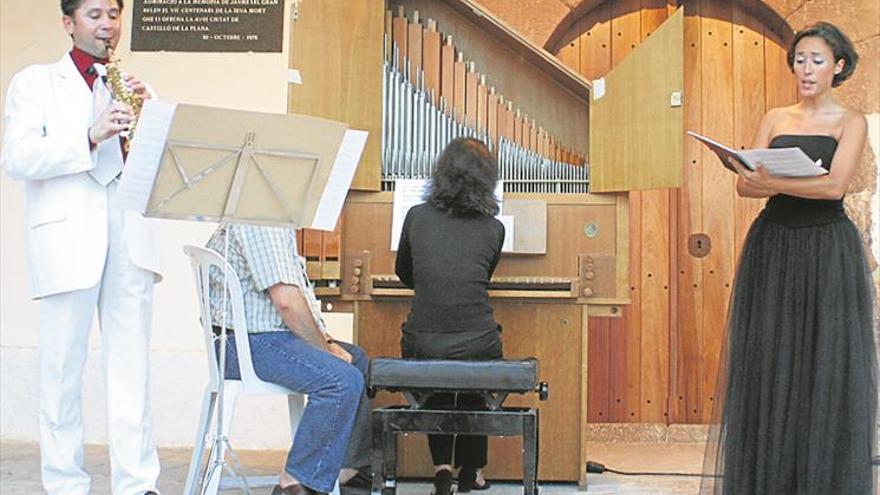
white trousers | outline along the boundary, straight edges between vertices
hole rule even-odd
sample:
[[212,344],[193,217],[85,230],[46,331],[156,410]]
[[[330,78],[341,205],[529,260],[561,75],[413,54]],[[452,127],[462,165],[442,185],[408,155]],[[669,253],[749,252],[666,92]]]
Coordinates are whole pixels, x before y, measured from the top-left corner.
[[108,251],[102,278],[95,287],[46,297],[42,300],[40,328],[40,404],[41,462],[43,486],[49,495],[77,495],[90,493],[91,480],[83,468],[83,424],[81,406],[82,374],[88,351],[88,336],[96,306],[101,330],[104,380],[107,403],[108,430],[112,491],[114,495],[139,495],[150,490],[155,490],[160,467],[153,439],[149,403],[149,369],[148,356],[154,274],[133,264],[128,256],[124,242],[124,214],[114,208],[115,184],[110,185]]

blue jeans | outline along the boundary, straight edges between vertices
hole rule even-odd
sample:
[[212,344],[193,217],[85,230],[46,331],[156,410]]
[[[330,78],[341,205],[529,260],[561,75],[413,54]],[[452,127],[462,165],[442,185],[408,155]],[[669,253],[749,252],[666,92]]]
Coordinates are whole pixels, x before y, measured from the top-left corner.
[[[369,463],[369,403],[365,396],[364,378],[369,362],[363,350],[353,345],[339,342],[353,357],[351,365],[309,344],[290,332],[279,331],[251,334],[249,340],[255,373],[262,380],[280,385],[294,391],[308,395],[308,401],[294,438],[294,443],[288,454],[285,471],[308,487],[320,492],[331,492],[341,467],[360,467]],[[234,336],[227,340],[227,379],[240,379]]]

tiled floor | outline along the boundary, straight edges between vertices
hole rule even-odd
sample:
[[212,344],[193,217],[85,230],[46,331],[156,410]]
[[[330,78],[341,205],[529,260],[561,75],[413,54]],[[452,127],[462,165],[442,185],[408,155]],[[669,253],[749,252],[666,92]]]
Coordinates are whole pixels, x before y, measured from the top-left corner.
[[[702,445],[687,443],[665,444],[638,444],[624,443],[606,444],[592,443],[589,447],[589,457],[613,469],[625,471],[649,471],[699,473],[701,467]],[[691,495],[697,493],[699,483],[696,478],[665,476],[622,476],[613,474],[589,475],[587,492],[579,491],[575,484],[543,483],[540,487],[542,495],[580,494],[613,495]],[[39,447],[32,443],[1,443],[0,448],[0,492],[4,495],[34,495],[42,493],[39,480]],[[164,495],[177,495],[183,491],[189,458],[189,449],[161,449],[162,471],[160,486]],[[87,469],[93,475],[93,494],[109,494],[109,463],[105,446],[89,446],[86,450]],[[275,451],[244,451],[237,453],[250,474],[273,474],[284,458],[284,453]],[[399,495],[429,495],[432,487],[426,482],[401,482],[398,487]],[[486,495],[517,495],[522,493],[522,484],[496,482]],[[254,489],[254,495],[269,494],[269,489]]]

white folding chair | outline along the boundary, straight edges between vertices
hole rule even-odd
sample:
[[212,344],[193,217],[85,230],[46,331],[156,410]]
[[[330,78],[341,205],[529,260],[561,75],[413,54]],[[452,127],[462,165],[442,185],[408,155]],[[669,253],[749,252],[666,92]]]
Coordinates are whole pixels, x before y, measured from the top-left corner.
[[[207,352],[209,371],[209,382],[205,388],[199,425],[184,492],[185,495],[196,495],[199,486],[206,443],[213,443],[217,434],[211,429],[216,422],[218,398],[223,395],[223,406],[222,436],[228,438],[235,403],[239,395],[285,395],[288,399],[291,436],[295,435],[304,407],[305,397],[284,387],[261,380],[255,373],[252,362],[244,311],[241,288],[237,274],[218,253],[209,249],[186,245],[183,250],[191,262],[200,305],[200,314]],[[227,298],[231,311],[241,380],[222,380],[223,394],[220,393],[221,381],[210,312],[209,274],[212,266],[221,272],[227,269]],[[223,488],[245,488],[239,478],[222,479],[222,466],[218,469],[214,466],[208,465],[207,470],[216,469],[216,473],[206,473],[207,486],[197,493],[213,495]],[[254,476],[245,478],[249,488],[271,486],[277,483],[277,476]],[[226,444],[220,441],[208,463],[215,459],[225,461]],[[338,481],[332,493],[339,495]]]

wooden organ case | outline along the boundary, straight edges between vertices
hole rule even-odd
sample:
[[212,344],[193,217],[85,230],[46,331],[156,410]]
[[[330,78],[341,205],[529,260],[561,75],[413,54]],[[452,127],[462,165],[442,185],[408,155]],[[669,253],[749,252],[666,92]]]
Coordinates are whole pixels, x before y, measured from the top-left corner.
[[[300,231],[301,249],[325,310],[353,312],[355,339],[372,356],[399,356],[400,327],[409,310],[411,292],[396,280],[391,239],[394,180],[429,177],[432,162],[448,140],[463,134],[485,140],[499,157],[500,179],[504,181],[504,213],[514,217],[514,252],[504,254],[492,280],[490,296],[508,357],[534,356],[540,360],[540,379],[550,384],[550,399],[540,405],[540,479],[585,482],[587,399],[587,328],[590,316],[616,316],[629,301],[628,190],[680,186],[682,162],[682,76],[683,14],[679,12],[597,84],[585,81],[551,55],[519,35],[472,0],[300,0],[292,28],[290,68],[301,73],[302,84],[290,84],[289,111],[342,120],[371,134],[336,232]],[[520,438],[491,438],[487,476],[496,480],[521,478]],[[433,475],[426,439],[417,435],[400,441],[398,477]],[[538,406],[534,398],[510,397],[507,403]],[[374,405],[402,402],[402,397],[379,396]]]

